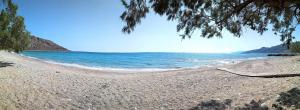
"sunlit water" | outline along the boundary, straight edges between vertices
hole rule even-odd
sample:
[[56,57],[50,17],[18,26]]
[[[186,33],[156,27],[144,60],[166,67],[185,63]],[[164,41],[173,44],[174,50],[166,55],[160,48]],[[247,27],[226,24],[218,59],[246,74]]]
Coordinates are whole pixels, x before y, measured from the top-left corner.
[[190,68],[194,68],[220,65],[237,63],[238,62],[247,60],[262,59],[267,58],[265,54],[242,54],[238,53],[226,54],[216,54],[194,53],[105,53],[83,52],[42,52],[26,51],[21,54],[30,57],[40,59],[48,62],[72,66],[84,67],[96,69],[104,69],[127,70],[164,70],[171,69]]

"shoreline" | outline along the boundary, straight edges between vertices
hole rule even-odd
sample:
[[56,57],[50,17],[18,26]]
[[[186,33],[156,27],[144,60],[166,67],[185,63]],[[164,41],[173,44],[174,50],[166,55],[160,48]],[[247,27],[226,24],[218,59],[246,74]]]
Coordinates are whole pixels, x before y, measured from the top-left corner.
[[33,57],[24,55],[20,55],[16,54],[17,56],[25,58],[25,59],[39,62],[49,64],[58,65],[56,66],[61,66],[69,68],[85,69],[88,70],[99,71],[116,72],[159,72],[168,71],[181,70],[186,68],[174,69],[168,69],[152,68],[144,68],[140,69],[138,68],[134,69],[128,68],[117,68],[101,67],[95,67],[82,65],[73,63],[74,64],[70,63],[65,63],[53,61],[40,59],[38,58]]
[[154,72],[173,71],[182,70],[195,69],[212,68],[225,66],[238,64],[239,63],[247,61],[254,61],[259,60],[274,59],[271,57],[266,56],[264,57],[258,57],[242,59],[228,59],[216,60],[212,60],[210,61],[224,62],[222,63],[216,64],[200,65],[192,67],[187,67],[169,68],[115,68],[109,67],[91,66],[83,65],[75,63],[66,63],[50,60],[46,60],[34,57],[28,56],[21,54],[17,54],[17,56],[24,57],[33,60],[41,62],[46,63],[54,64],[68,67],[72,67],[77,68],[95,70],[104,71],[123,72]]
[[[284,92],[296,87],[300,87],[300,77],[276,78],[252,78],[239,76],[220,71],[216,69],[218,67],[212,67],[193,69],[178,70],[157,72],[158,71],[146,72],[135,72],[137,71],[125,72],[94,70],[63,66],[40,61],[5,52],[0,52],[0,62],[3,67],[0,67],[0,108],[7,109],[147,109],[190,109],[196,106],[203,101],[232,99],[232,106],[242,106],[252,100],[263,100],[265,105],[270,106],[276,99],[279,93]],[[300,73],[300,63],[298,63],[299,57],[288,57],[282,58],[248,61],[232,65],[226,65],[220,67],[229,68],[241,72],[250,72],[254,74],[258,74],[266,72],[274,73]]]

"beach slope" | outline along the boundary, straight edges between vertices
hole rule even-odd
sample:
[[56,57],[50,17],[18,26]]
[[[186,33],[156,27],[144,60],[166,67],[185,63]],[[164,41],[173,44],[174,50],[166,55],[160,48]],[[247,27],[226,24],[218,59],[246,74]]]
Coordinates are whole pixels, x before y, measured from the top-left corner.
[[238,64],[219,67],[165,71],[157,72],[125,71],[108,71],[92,70],[65,66],[47,63],[39,60],[23,57],[19,55],[1,51],[0,55],[0,109],[189,109],[196,106],[203,101],[232,99],[233,106],[241,106],[253,100],[263,100],[265,105],[270,106],[278,96],[278,94],[296,87],[300,87],[300,77],[270,78],[261,78],[240,76],[216,69],[219,68],[226,68],[237,72],[251,74],[260,75],[260,73],[279,74],[300,73],[299,67],[300,61],[300,57],[293,57],[269,59],[262,60],[246,61]]

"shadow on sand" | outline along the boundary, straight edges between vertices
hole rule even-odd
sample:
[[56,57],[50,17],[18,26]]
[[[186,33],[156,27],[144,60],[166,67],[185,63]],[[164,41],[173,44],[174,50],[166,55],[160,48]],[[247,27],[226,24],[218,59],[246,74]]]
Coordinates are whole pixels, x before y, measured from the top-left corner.
[[199,103],[196,107],[191,108],[190,110],[229,110],[233,109],[234,110],[288,110],[299,110],[300,108],[300,89],[298,88],[294,88],[290,90],[289,91],[280,93],[278,98],[274,104],[273,103],[271,108],[266,106],[264,106],[263,101],[255,101],[253,100],[249,103],[243,105],[245,106],[239,107],[232,107],[231,105],[232,101],[231,99],[227,99],[223,101],[212,100],[204,102]]
[[0,61],[0,68],[11,66],[13,66],[14,63],[11,63]]

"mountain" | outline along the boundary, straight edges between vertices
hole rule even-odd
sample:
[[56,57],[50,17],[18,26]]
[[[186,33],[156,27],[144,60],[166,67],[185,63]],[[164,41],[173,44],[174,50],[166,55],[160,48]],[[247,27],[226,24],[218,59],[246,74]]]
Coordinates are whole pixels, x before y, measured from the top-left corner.
[[35,36],[31,36],[31,43],[28,49],[25,50],[36,51],[69,51],[69,50],[49,40],[43,39]]
[[244,53],[290,53],[290,51],[286,48],[288,47],[282,45],[282,44],[280,45],[279,45],[271,47],[263,47],[259,49],[251,50],[243,52]]

